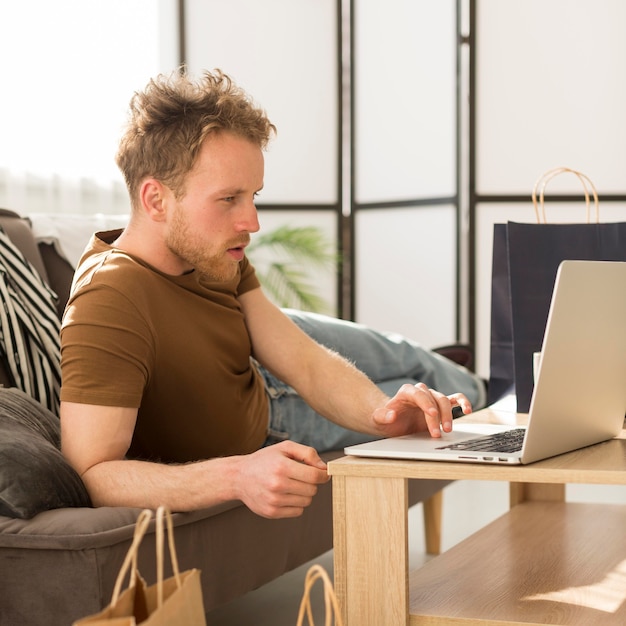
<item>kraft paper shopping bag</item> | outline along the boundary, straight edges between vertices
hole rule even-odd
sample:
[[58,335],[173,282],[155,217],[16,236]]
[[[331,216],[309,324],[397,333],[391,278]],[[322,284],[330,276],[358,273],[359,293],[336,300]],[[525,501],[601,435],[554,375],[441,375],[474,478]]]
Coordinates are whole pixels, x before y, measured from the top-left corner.
[[[118,575],[110,604],[97,614],[77,620],[73,626],[206,626],[206,621],[200,582],[200,572],[196,568],[180,573],[175,548],[172,518],[170,513],[165,507],[159,507],[156,513],[156,533],[157,581],[155,585],[147,586],[137,569],[137,553],[152,518],[152,511],[147,509],[142,512],[137,520],[133,541]],[[163,575],[164,553],[164,526],[166,522],[170,555],[174,576],[164,580]],[[129,586],[122,592],[121,587],[130,569]]]

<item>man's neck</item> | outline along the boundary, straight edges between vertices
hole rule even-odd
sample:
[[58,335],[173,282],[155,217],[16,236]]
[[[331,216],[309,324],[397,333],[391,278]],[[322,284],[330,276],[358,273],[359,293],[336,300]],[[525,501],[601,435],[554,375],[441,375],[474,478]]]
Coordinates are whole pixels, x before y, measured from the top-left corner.
[[163,273],[174,276],[178,276],[188,272],[192,269],[168,248],[157,225],[153,226],[144,224],[138,225],[131,221],[128,225],[111,245],[115,248],[125,252],[143,261]]

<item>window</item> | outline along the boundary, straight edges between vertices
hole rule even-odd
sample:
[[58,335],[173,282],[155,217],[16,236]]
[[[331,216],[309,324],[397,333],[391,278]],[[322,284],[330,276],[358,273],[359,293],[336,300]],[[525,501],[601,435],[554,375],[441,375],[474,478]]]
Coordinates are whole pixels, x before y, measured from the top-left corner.
[[113,160],[131,94],[157,72],[176,69],[178,28],[174,0],[54,0],[21,0],[4,4],[0,10],[0,22],[4,26],[0,42],[3,88],[0,122],[0,204],[21,211],[92,212],[101,194],[101,210],[108,210],[111,202],[128,204],[121,176]]

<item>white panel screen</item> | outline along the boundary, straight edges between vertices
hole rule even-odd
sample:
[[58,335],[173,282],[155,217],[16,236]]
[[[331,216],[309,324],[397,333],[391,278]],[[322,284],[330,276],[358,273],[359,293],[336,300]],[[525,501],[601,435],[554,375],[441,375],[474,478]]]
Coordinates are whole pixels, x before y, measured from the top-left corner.
[[455,195],[456,167],[456,31],[455,2],[451,0],[387,0],[383,2],[371,0],[355,3],[355,72],[356,200],[360,203]]
[[623,192],[625,187],[626,154],[626,39],[623,34],[626,21],[626,1],[616,0],[477,0],[477,189],[480,194],[525,193],[537,172],[564,165],[583,171],[594,179],[604,192]]
[[337,29],[336,0],[190,0],[186,1],[187,61],[192,73],[219,68],[234,78],[266,111],[278,130],[277,138],[271,143],[266,158],[265,188],[261,200],[265,202],[337,203],[337,144],[338,122],[337,67]]
[[358,273],[356,279],[356,305],[357,321],[382,330],[397,331],[428,347],[452,343],[455,339],[456,301],[456,210],[452,205],[392,210],[363,210],[358,213],[356,223],[356,265]]

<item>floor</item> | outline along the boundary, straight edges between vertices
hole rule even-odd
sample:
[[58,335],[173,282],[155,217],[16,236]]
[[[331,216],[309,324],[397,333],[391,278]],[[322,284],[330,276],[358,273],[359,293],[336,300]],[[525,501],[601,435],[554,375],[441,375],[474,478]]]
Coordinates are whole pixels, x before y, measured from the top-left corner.
[[[304,577],[311,564],[318,563],[325,567],[332,578],[332,550],[314,561],[304,565],[261,588],[208,614],[207,619],[208,626],[295,626],[303,590]],[[444,502],[442,550],[448,549],[505,512],[508,507],[508,484],[495,482],[458,481],[448,486],[444,492]],[[567,500],[574,501],[626,503],[626,488],[619,486],[576,485],[567,487]],[[409,539],[410,568],[417,568],[429,558],[424,551],[422,506],[418,504],[409,511],[410,534]],[[315,623],[324,624],[324,611],[320,582],[313,593]]]

